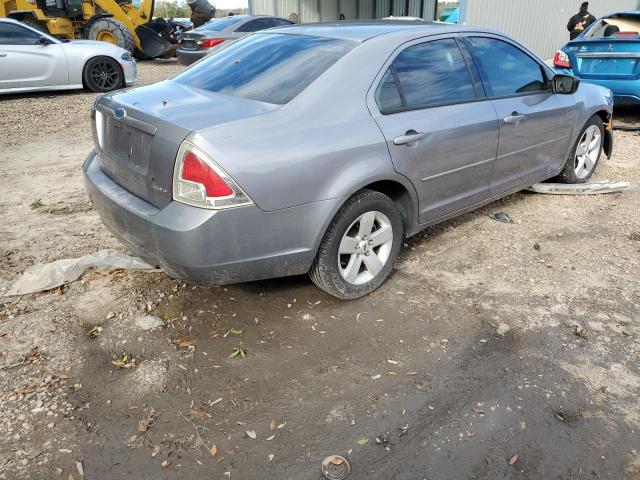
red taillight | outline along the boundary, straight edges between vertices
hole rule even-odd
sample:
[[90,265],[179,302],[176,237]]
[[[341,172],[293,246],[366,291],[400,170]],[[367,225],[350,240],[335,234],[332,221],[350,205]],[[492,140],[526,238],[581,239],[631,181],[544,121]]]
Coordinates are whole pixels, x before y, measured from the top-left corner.
[[174,168],[173,183],[173,200],[197,207],[212,209],[220,209],[250,205],[254,203],[226,171],[201,149],[185,140],[181,145],[178,151]]
[[554,66],[561,68],[567,68],[567,69],[571,68],[571,65],[569,57],[564,51],[557,51],[554,57]]
[[189,151],[184,156],[182,167],[181,179],[189,181],[203,185],[205,189],[207,197],[211,198],[224,197],[230,196],[235,192],[228,186],[220,176],[193,152]]
[[201,46],[204,48],[211,48],[216,46],[219,45],[225,41],[224,39],[207,39],[202,41]]
[[622,32],[618,32],[615,34],[615,38],[637,38],[640,36],[639,32],[623,31],[625,32],[620,31]]

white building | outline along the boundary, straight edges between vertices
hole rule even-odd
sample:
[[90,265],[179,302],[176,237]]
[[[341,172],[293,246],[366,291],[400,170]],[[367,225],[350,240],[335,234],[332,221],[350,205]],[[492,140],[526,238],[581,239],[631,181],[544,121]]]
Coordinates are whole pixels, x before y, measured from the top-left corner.
[[[412,16],[430,20],[447,18],[468,25],[478,25],[502,31],[514,37],[543,58],[548,59],[570,39],[566,26],[570,17],[578,12],[582,0],[249,0],[249,12],[256,14],[266,14],[287,17],[294,13],[302,23],[340,20],[381,18],[389,16]],[[640,9],[640,0],[590,0],[590,12],[597,17],[616,11]]]

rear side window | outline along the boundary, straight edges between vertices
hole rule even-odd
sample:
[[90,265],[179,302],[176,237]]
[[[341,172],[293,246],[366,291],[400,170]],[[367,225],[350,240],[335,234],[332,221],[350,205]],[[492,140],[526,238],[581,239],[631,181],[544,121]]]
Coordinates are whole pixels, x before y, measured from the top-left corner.
[[446,39],[423,43],[409,47],[399,54],[384,77],[376,92],[376,99],[381,111],[385,113],[403,108],[417,108],[461,102],[475,98],[475,91],[465,61],[457,44],[454,39]]
[[9,23],[2,22],[0,25],[0,45],[32,45],[36,43],[40,36],[39,34],[21,26]]
[[355,42],[329,38],[299,35],[279,34],[255,34],[233,44],[229,47],[212,55],[175,77],[174,81],[196,88],[255,100],[275,104],[284,104],[291,100],[355,46]]
[[242,17],[230,16],[232,17],[227,17],[217,20],[212,20],[197,28],[193,31],[218,32],[230,26],[240,22],[244,18]]
[[547,85],[541,65],[520,49],[504,41],[483,37],[467,37],[470,46],[471,52],[480,71],[481,76],[489,95],[493,97],[511,96],[526,93],[543,91],[547,89]]

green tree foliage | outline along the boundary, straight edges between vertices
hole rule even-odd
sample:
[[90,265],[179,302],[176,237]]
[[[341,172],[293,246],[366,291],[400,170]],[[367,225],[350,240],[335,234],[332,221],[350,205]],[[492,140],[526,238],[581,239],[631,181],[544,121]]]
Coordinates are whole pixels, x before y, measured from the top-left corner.
[[[154,13],[154,17],[175,18],[189,18],[192,13],[185,0],[179,0],[175,1],[167,0],[160,0],[155,3]],[[230,11],[236,14],[247,14],[247,8],[242,8],[240,9],[231,10],[223,9],[216,10],[216,17],[222,17],[227,16]],[[211,2],[214,6],[215,6],[215,2]]]

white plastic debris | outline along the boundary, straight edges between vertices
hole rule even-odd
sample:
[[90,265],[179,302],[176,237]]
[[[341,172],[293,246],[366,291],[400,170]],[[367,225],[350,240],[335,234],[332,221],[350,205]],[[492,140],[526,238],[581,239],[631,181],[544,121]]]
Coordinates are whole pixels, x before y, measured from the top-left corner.
[[62,259],[46,264],[37,264],[29,267],[7,293],[8,296],[22,295],[52,289],[69,282],[75,281],[82,276],[87,269],[94,268],[102,270],[125,269],[152,271],[159,271],[136,257],[132,257],[112,249],[106,249],[74,259]]
[[532,186],[527,190],[539,193],[561,195],[589,195],[600,194],[619,193],[627,190],[630,186],[630,182],[620,181],[616,181],[604,180],[581,184],[540,183]]

